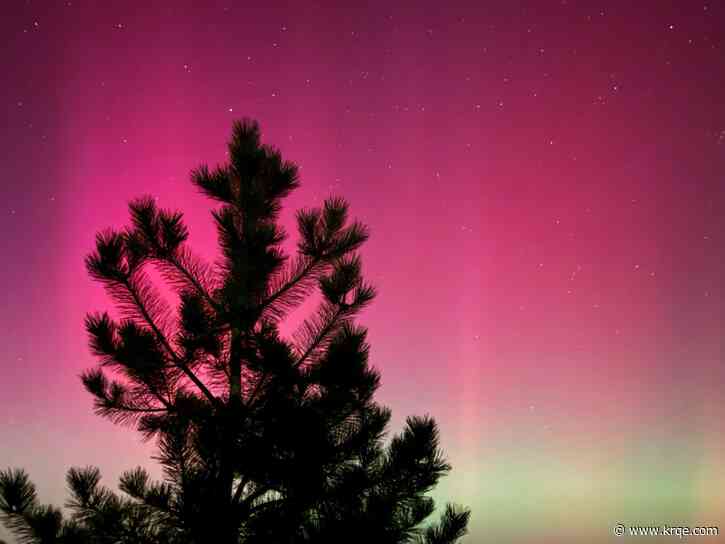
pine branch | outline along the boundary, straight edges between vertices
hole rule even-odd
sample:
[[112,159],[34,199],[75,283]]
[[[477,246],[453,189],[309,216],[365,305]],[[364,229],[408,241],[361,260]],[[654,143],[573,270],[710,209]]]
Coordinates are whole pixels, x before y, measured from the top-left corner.
[[36,542],[35,538],[36,534],[29,522],[30,516],[38,507],[35,485],[30,480],[27,473],[23,470],[17,469],[0,470],[0,509],[3,521],[7,528],[17,536],[22,544]]
[[100,471],[96,467],[74,468],[68,471],[66,480],[71,493],[71,498],[65,506],[74,511],[73,519],[85,524],[112,541],[138,541],[140,533],[146,533],[147,529],[143,524],[135,527],[129,523],[133,521],[133,511],[136,506],[129,502],[121,499],[109,489],[99,485],[100,479]]
[[188,231],[183,222],[183,217],[181,213],[158,208],[155,200],[148,195],[130,202],[129,208],[134,228],[127,231],[123,237],[125,250],[129,260],[139,269],[145,261],[153,261],[161,266],[165,279],[174,285],[181,284],[182,288],[190,287],[206,300],[212,308],[219,310],[219,306],[210,295],[208,286],[204,285],[204,278],[208,271],[208,267],[198,261],[183,244],[188,238]]
[[109,383],[100,369],[85,371],[81,376],[82,381],[87,391],[95,397],[94,402],[95,413],[101,416],[110,418],[115,423],[123,424],[131,422],[136,423],[143,418],[154,414],[171,413],[175,411],[174,406],[160,395],[154,395],[162,403],[163,407],[154,406],[149,403],[147,396],[141,396],[137,399],[129,399],[127,390],[125,386],[116,381]]
[[330,338],[332,332],[340,325],[341,318],[345,311],[343,307],[339,305],[336,308],[330,305],[323,304],[322,308],[319,310],[317,318],[307,322],[303,326],[303,335],[308,336],[307,345],[293,366],[297,368],[303,365],[314,352],[323,347],[323,343]]
[[235,493],[232,499],[232,505],[234,506],[238,505],[244,490],[248,482],[247,478],[243,476],[240,481],[236,488]]
[[[272,294],[259,305],[260,316],[265,310],[269,310],[278,319],[284,316],[284,310],[293,307],[303,301],[307,290],[313,285],[319,273],[323,272],[327,265],[324,261],[324,257],[314,258],[303,257],[294,265],[290,267],[288,275],[280,278],[271,288]],[[278,302],[281,302],[282,309],[274,309]]]
[[[376,296],[373,288],[365,284],[356,276],[349,278],[340,279],[336,272],[331,277],[320,281],[323,293],[328,300],[322,304],[316,316],[311,320],[306,321],[295,335],[298,341],[306,346],[294,366],[296,368],[302,365],[319,350],[324,348],[329,342],[334,333],[347,323],[355,314],[369,303]],[[352,291],[352,299],[350,303],[345,302],[347,295]],[[349,272],[343,268],[340,275],[345,275]]]
[[[251,493],[241,501],[240,506],[243,510],[252,511],[254,501],[255,501],[263,496],[268,493],[276,490],[271,486],[259,486]],[[268,502],[276,502],[274,501],[265,501],[262,506]]]
[[[223,314],[223,309],[212,297],[208,289],[200,278],[199,268],[206,268],[198,263],[191,263],[194,258],[186,248],[181,247],[175,253],[162,257],[158,259],[161,263],[165,263],[183,279],[183,283],[189,286],[203,298],[211,308],[219,314]],[[169,273],[167,268],[166,278],[173,281],[174,275]],[[196,272],[192,269],[197,268]]]
[[154,333],[157,339],[166,350],[176,365],[197,387],[212,405],[219,406],[219,401],[181,359],[171,345],[166,337],[156,324],[137,292],[130,281],[127,279],[122,283],[128,291],[139,310],[145,321]]
[[461,538],[467,534],[467,527],[470,516],[470,510],[460,508],[449,504],[444,512],[438,525],[428,527],[423,534],[417,538],[416,544],[456,544]]

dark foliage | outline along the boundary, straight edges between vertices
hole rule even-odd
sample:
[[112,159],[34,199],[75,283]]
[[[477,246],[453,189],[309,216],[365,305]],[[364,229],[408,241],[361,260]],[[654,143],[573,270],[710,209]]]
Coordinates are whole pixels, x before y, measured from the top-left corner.
[[[261,142],[256,122],[236,122],[229,148],[230,164],[211,170],[204,166],[192,172],[192,182],[219,205],[212,213],[218,232],[220,259],[212,265],[201,262],[186,245],[188,234],[181,213],[160,209],[151,197],[130,203],[131,225],[122,231],[109,230],[97,235],[96,250],[85,260],[90,275],[103,284],[118,307],[119,320],[105,313],[89,315],[85,321],[91,348],[101,365],[81,375],[84,386],[94,399],[95,412],[115,422],[134,425],[146,439],[156,439],[165,481],[154,483],[141,467],[123,474],[118,495],[101,486],[98,468],[71,469],[67,476],[70,515],[66,520],[58,509],[37,503],[35,488],[24,471],[0,471],[0,509],[3,523],[24,543],[328,543],[353,542],[442,544],[458,542],[465,533],[469,511],[447,505],[438,524],[425,523],[435,508],[428,493],[450,469],[440,450],[437,424],[429,417],[410,417],[401,435],[384,440],[391,413],[372,400],[381,377],[368,363],[366,331],[353,323],[353,318],[374,299],[375,290],[363,280],[357,251],[369,235],[364,225],[348,219],[348,205],[342,198],[331,198],[320,208],[297,212],[299,238],[296,257],[286,256],[280,247],[286,235],[277,222],[282,199],[298,186],[297,168]],[[282,338],[278,328],[285,315],[317,292],[319,307],[291,338]],[[156,267],[178,296],[179,309],[174,313],[146,275],[149,267]]]

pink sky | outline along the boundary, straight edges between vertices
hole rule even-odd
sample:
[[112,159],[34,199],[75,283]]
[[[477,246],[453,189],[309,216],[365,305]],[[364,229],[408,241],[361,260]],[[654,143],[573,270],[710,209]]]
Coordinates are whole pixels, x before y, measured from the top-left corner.
[[128,200],[151,192],[163,206],[184,210],[197,252],[213,257],[216,245],[207,202],[192,189],[187,174],[199,164],[222,162],[232,120],[245,116],[260,120],[264,138],[301,166],[302,187],[288,200],[285,218],[333,193],[347,197],[354,215],[369,225],[373,235],[363,252],[366,274],[381,293],[361,322],[369,327],[373,362],[384,374],[380,399],[392,407],[396,424],[408,414],[429,412],[438,418],[454,470],[438,494],[473,507],[470,543],[495,534],[498,542],[541,542],[564,512],[576,511],[573,530],[602,541],[618,519],[715,522],[722,513],[723,393],[724,256],[722,243],[725,196],[724,8],[714,3],[612,3],[607,9],[578,2],[453,5],[422,1],[413,8],[378,2],[351,10],[322,2],[294,8],[275,3],[248,9],[232,3],[178,3],[172,8],[130,2],[102,9],[91,1],[16,3],[0,20],[6,45],[1,53],[7,81],[0,91],[5,114],[1,187],[5,297],[0,354],[0,466],[25,466],[35,478],[43,499],[63,503],[63,474],[70,465],[98,464],[112,485],[121,470],[150,462],[135,433],[96,418],[76,376],[92,365],[81,323],[86,312],[111,307],[104,294],[86,275],[82,263],[97,230],[126,223]]

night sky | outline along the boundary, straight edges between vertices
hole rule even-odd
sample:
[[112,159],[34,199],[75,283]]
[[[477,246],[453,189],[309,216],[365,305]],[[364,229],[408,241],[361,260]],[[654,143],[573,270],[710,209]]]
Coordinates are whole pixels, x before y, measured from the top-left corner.
[[127,223],[127,201],[148,192],[164,206],[184,210],[195,251],[213,259],[216,244],[208,203],[187,181],[192,167],[223,162],[233,120],[248,116],[260,121],[264,138],[300,166],[302,187],[286,201],[285,222],[300,207],[318,204],[331,193],[347,197],[353,215],[369,225],[373,236],[363,251],[365,273],[381,293],[360,321],[370,329],[371,361],[383,374],[379,400],[393,408],[395,430],[406,415],[431,413],[441,424],[443,445],[455,469],[434,494],[473,508],[469,543],[608,542],[614,523],[725,524],[725,353],[722,334],[725,321],[725,5],[718,2],[498,2],[336,3],[148,2],[5,1],[0,9],[1,63],[0,201],[2,309],[0,323],[0,467],[25,466],[38,485],[41,500],[64,503],[64,471],[72,465],[98,464],[111,487],[122,470],[153,463],[136,433],[96,417],[77,375],[93,365],[82,324],[85,313],[112,307],[101,287],[89,280],[82,263],[98,230]]

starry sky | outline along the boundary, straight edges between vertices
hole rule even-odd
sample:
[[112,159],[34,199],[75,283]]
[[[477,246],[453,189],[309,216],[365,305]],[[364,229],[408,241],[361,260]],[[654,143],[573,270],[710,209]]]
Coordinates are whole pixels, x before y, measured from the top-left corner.
[[89,280],[82,265],[98,229],[126,224],[128,200],[145,192],[185,212],[195,250],[210,259],[216,254],[208,204],[187,181],[192,167],[223,162],[232,120],[249,116],[261,122],[263,138],[300,166],[302,187],[288,199],[283,219],[289,224],[296,208],[318,204],[330,193],[347,197],[354,215],[369,225],[373,236],[363,251],[366,275],[380,289],[378,300],[360,319],[370,330],[372,361],[384,377],[378,399],[393,408],[395,430],[406,415],[432,413],[441,424],[443,444],[455,469],[434,494],[473,508],[469,543],[609,542],[614,523],[704,525],[725,522],[725,428],[725,366],[722,333],[725,320],[725,94],[725,5],[713,1],[587,2],[570,0],[525,2],[325,2],[118,2],[14,0],[2,3],[0,175],[0,212],[3,300],[0,316],[0,466],[25,466],[37,483],[41,499],[63,504],[65,470],[72,465],[97,464],[113,487],[122,469],[153,464],[136,434],[94,416],[77,374],[93,365],[82,326],[84,313],[111,307],[101,288]]

